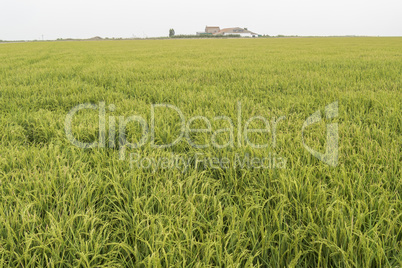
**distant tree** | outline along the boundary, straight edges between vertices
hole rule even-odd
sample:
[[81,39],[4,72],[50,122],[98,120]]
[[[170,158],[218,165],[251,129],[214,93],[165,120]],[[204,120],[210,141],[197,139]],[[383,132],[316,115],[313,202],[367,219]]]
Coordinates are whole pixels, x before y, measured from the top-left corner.
[[175,34],[175,32],[173,28],[172,27],[169,31],[169,37],[173,37]]

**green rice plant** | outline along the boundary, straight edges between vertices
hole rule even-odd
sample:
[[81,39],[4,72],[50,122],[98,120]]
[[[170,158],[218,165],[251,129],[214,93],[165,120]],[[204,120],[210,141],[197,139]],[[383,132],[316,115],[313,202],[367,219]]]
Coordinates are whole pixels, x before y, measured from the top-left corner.
[[[0,265],[7,267],[78,267],[214,267],[402,267],[402,202],[401,145],[402,61],[401,38],[257,38],[253,39],[144,40],[93,42],[44,42],[0,44]],[[204,148],[193,147],[184,136],[172,147],[158,149],[154,146],[173,142],[180,134],[183,126],[179,114],[172,108],[155,107],[153,137],[137,119],[120,128],[130,117],[142,118],[151,130],[153,104],[169,104],[181,110],[186,124],[193,129],[209,128],[207,121],[198,119],[190,122],[191,118],[202,116],[210,122],[210,132],[191,132],[188,139]],[[72,145],[66,134],[66,116],[75,106],[87,103],[96,105],[96,110],[84,109],[76,113],[72,122],[72,134],[79,142],[101,142],[103,132],[99,120],[100,106],[105,105],[105,145],[85,149]],[[312,155],[305,147],[324,153],[328,144],[327,130],[329,124],[338,124],[338,164],[331,166]],[[267,118],[269,132],[251,132],[246,141],[244,130],[248,120],[257,116]],[[301,130],[304,122],[318,110],[322,120]],[[338,102],[337,117],[326,116],[326,105]],[[122,148],[122,134],[130,144],[139,143],[145,136],[146,142],[138,148]],[[255,120],[248,124],[249,129],[266,127],[263,120]],[[259,168],[253,160],[267,159],[268,168]],[[268,144],[262,149],[251,144]],[[218,131],[233,127],[233,131]]]

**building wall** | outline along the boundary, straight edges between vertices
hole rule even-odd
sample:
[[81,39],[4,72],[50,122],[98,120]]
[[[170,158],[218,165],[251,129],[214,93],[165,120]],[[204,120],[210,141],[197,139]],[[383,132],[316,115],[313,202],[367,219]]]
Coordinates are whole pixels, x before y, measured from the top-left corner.
[[216,33],[220,31],[220,28],[218,27],[206,27],[205,30],[206,33],[210,33],[212,34]]
[[230,32],[228,33],[224,33],[224,35],[240,35],[242,37],[251,37],[255,36],[253,37],[258,37],[258,35],[253,35],[250,33],[244,33],[234,32]]

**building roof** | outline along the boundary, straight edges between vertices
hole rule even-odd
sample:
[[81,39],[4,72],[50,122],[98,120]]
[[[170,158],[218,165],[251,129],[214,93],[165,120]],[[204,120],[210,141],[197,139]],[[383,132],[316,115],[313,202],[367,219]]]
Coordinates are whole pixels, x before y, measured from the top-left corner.
[[220,31],[216,33],[216,35],[223,34],[241,34],[248,33],[253,35],[257,35],[259,34],[250,31],[244,28],[236,27],[232,28],[225,28],[220,30]]

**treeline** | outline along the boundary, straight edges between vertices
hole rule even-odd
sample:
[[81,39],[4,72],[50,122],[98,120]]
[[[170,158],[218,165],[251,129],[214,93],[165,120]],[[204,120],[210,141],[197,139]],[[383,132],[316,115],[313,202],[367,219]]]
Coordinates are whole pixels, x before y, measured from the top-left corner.
[[229,35],[176,35],[169,37],[172,38],[235,38],[242,37],[238,34],[231,34]]

